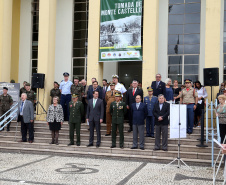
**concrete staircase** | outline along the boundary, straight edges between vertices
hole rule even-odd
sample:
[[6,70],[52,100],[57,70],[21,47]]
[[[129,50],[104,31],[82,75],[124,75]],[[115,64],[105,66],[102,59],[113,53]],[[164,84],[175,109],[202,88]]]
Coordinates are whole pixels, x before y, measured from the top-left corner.
[[[101,124],[101,130],[102,140],[100,148],[92,147],[85,147],[88,143],[89,135],[88,126],[85,122],[81,126],[81,146],[66,146],[69,142],[69,127],[67,123],[64,123],[60,132],[59,141],[59,145],[52,144],[54,145],[48,144],[51,140],[51,135],[48,126],[45,122],[35,121],[35,139],[33,144],[28,143],[18,142],[21,140],[20,123],[18,126],[18,130],[16,134],[16,122],[12,122],[10,132],[4,131],[0,132],[0,152],[18,152],[23,153],[46,154],[52,154],[56,155],[100,157],[113,158],[127,159],[143,161],[167,163],[171,161],[177,157],[178,151],[178,139],[169,139],[168,151],[166,152],[161,150],[159,151],[153,151],[154,145],[154,138],[145,137],[145,150],[136,149],[131,151],[130,147],[132,147],[132,133],[127,132],[129,128],[127,123],[125,123],[124,128],[124,137],[125,135],[124,149],[119,149],[119,136],[117,136],[117,148],[110,149],[111,143],[111,136],[105,136],[106,130],[106,124]],[[211,147],[210,142],[208,148],[200,148],[195,146],[201,142],[196,139],[200,138],[200,134],[201,132],[200,128],[194,128],[194,131],[192,135],[187,135],[187,139],[181,139],[181,157],[186,163],[190,164],[210,166],[211,164]],[[220,149],[216,147],[215,150],[215,159]],[[94,144],[95,146],[96,138],[95,136]]]

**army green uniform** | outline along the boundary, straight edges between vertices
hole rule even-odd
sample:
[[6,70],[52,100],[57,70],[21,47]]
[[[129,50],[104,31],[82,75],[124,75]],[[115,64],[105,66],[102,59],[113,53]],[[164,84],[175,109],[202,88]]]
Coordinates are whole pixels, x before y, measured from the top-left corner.
[[20,97],[22,93],[26,93],[26,91],[25,87],[22,87],[20,90]]
[[34,106],[34,102],[36,98],[36,95],[34,91],[32,90],[28,91],[26,91],[27,96],[27,100],[31,101],[33,104]]
[[82,96],[84,93],[84,87],[80,84],[77,85],[77,87],[74,83],[72,86],[71,84],[71,94],[77,94],[78,96],[78,101],[82,101]]
[[127,110],[126,103],[121,101],[117,104],[117,102],[116,101],[112,102],[110,106],[110,110],[112,117],[112,146],[116,146],[116,136],[117,126],[119,130],[120,140],[120,147],[123,147],[124,143],[124,135],[123,131],[124,127],[124,115],[126,114]]
[[[7,112],[10,108],[10,107],[13,103],[13,99],[12,98],[8,93],[5,97],[2,93],[2,95],[0,95],[0,116],[1,116]],[[7,128],[8,130],[10,126],[10,122],[7,126]],[[10,112],[5,115],[6,116],[7,116],[11,113]],[[0,121],[1,121],[5,118],[3,116]],[[10,118],[6,120],[8,121],[7,122],[11,119]]]
[[60,103],[60,101],[61,93],[59,88],[57,89],[53,88],[52,90],[51,88],[50,95],[52,99],[51,100],[51,104],[53,104],[53,97],[57,96],[59,98],[58,103]]
[[84,113],[84,106],[82,102],[81,101],[77,101],[74,106],[74,104],[72,100],[69,104],[70,115],[69,118],[69,130],[70,140],[70,144],[74,144],[74,130],[76,129],[77,142],[75,143],[78,145],[80,145],[80,133],[81,123],[81,119]]

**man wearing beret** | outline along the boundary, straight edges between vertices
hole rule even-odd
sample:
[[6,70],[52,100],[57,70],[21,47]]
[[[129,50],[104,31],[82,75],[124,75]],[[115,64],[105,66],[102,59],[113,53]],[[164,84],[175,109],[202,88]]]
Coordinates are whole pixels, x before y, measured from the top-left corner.
[[81,120],[84,113],[84,107],[82,102],[80,101],[78,101],[78,96],[77,94],[73,94],[72,96],[72,100],[69,104],[70,115],[69,120],[69,128],[70,142],[67,146],[74,145],[74,131],[76,128],[76,134],[77,138],[76,145],[79,146],[80,146],[80,136]]
[[59,88],[61,92],[61,98],[60,103],[63,109],[65,121],[68,121],[69,119],[69,103],[71,100],[71,85],[73,84],[69,79],[69,73],[65,72],[64,74],[63,72],[64,80],[60,83],[60,87]]
[[26,88],[26,92],[25,92],[27,95],[27,100],[31,101],[33,105],[33,107],[36,100],[36,94],[32,89],[31,91],[31,87],[30,83],[26,83],[25,88]]
[[51,104],[53,104],[53,97],[58,96],[56,97],[60,97],[59,98],[58,102],[59,101],[58,103],[60,103],[61,93],[60,91],[58,82],[55,81],[54,83],[54,87],[55,88],[51,89],[50,93],[51,99]]
[[82,84],[79,84],[79,79],[80,78],[76,77],[74,79],[74,83],[75,84],[71,85],[71,94],[77,94],[78,96],[78,100],[81,101],[82,101],[82,98],[84,94],[84,88]]
[[116,136],[117,126],[119,130],[120,140],[120,148],[122,148],[123,150],[124,144],[124,132],[123,134],[124,117],[127,111],[127,108],[125,102],[122,102],[121,99],[121,94],[120,92],[116,92],[115,95],[115,101],[111,103],[110,107],[110,111],[112,115],[112,144],[111,148],[115,148],[116,146]]
[[198,95],[197,91],[193,88],[192,87],[191,82],[193,82],[189,79],[186,79],[185,81],[185,85],[186,87],[181,91],[180,96],[180,103],[186,104],[187,106],[187,132],[188,134],[192,134],[193,130],[194,122],[194,112],[197,107],[198,99]]
[[154,123],[155,119],[153,113],[154,105],[158,102],[158,98],[155,96],[153,96],[153,90],[150,85],[150,87],[147,88],[148,92],[148,96],[144,97],[144,102],[147,106],[148,112],[148,114],[146,118],[146,137],[150,137],[154,138]]
[[24,81],[23,84],[23,86],[20,90],[20,97],[22,93],[26,93],[26,83],[28,82]]
[[[10,107],[13,103],[13,99],[12,98],[8,93],[8,89],[7,87],[3,87],[3,93],[0,97],[0,116],[1,116],[7,112],[10,108]],[[8,123],[7,127],[7,131],[10,131],[10,123]],[[9,112],[4,116],[9,116],[10,114],[10,112]],[[5,118],[3,116],[0,121],[1,121]],[[8,117],[7,122],[10,121],[10,117],[9,119]],[[4,131],[4,128],[3,129]]]

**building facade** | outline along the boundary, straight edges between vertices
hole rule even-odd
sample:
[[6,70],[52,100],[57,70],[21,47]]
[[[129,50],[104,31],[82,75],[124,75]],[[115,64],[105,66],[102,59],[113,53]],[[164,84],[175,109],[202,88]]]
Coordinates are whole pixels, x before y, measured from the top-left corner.
[[[143,57],[143,61],[109,62],[99,62],[100,7],[100,0],[0,0],[0,81],[4,81],[9,82],[12,78],[17,82],[21,83],[25,80],[31,82],[32,73],[43,73],[46,75],[45,82],[45,88],[40,91],[40,100],[43,100],[42,104],[47,107],[50,101],[49,92],[53,85],[53,81],[60,82],[63,78],[63,72],[69,72],[72,81],[73,76],[77,76],[81,79],[86,78],[89,85],[91,77],[96,77],[100,83],[104,77],[110,82],[112,74],[119,74],[120,80],[128,86],[132,79],[137,79],[142,82],[144,88],[150,85],[151,81],[155,79],[155,73],[161,73],[163,82],[168,77],[177,79],[181,85],[186,77],[195,80],[200,80],[203,84],[203,68],[219,67],[219,78],[220,82],[226,81],[226,61],[225,57],[226,51],[226,17],[225,13],[226,9],[226,2],[223,0],[143,0],[142,43]],[[217,93],[218,86],[215,90]]]

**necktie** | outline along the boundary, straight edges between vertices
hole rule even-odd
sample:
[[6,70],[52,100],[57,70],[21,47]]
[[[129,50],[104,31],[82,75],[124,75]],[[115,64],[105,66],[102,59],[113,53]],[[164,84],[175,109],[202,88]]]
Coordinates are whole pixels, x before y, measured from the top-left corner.
[[111,91],[111,96],[113,96],[113,91]]
[[22,102],[20,110],[20,112],[21,114],[23,110],[23,106],[24,102]]
[[156,90],[158,87],[158,82],[156,80]]
[[105,95],[106,90],[105,92],[105,87],[103,87],[103,91]]
[[94,99],[93,104],[93,108],[95,108],[96,99]]
[[139,108],[139,104],[137,102],[137,107],[136,105],[137,109]]
[[135,93],[135,87],[133,90],[133,97]]

